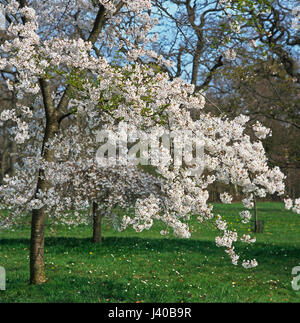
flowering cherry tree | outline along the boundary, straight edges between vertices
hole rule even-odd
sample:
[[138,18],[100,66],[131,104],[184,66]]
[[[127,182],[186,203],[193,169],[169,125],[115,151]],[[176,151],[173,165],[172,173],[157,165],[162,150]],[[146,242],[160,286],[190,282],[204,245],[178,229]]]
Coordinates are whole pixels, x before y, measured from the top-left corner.
[[[170,64],[147,48],[148,34],[154,22],[149,15],[151,4],[150,0],[118,1],[55,1],[50,4],[45,1],[20,1],[10,0],[4,8],[9,23],[7,40],[0,47],[0,69],[11,75],[7,86],[17,92],[18,102],[14,108],[3,111],[0,116],[2,122],[13,121],[15,125],[10,132],[19,145],[20,157],[15,176],[7,177],[0,189],[2,208],[8,208],[12,211],[1,223],[5,228],[27,212],[32,212],[30,263],[31,283],[38,284],[46,281],[44,257],[44,229],[46,216],[54,216],[67,223],[77,222],[68,211],[74,210],[79,223],[84,220],[79,211],[96,203],[99,211],[103,207],[107,212],[115,206],[126,208],[135,202],[135,211],[131,214],[126,214],[118,225],[119,231],[131,226],[138,232],[151,228],[155,220],[162,221],[166,226],[160,234],[168,234],[171,230],[176,236],[187,238],[191,237],[189,221],[194,216],[200,224],[207,221],[214,224],[219,231],[216,241],[217,246],[223,247],[234,265],[238,265],[240,256],[235,250],[234,243],[239,240],[245,243],[252,243],[256,240],[249,235],[228,229],[226,221],[218,214],[214,214],[213,208],[208,202],[209,195],[208,186],[215,182],[238,185],[245,195],[243,202],[246,209],[251,209],[254,196],[264,197],[268,194],[284,195],[284,176],[278,167],[269,167],[261,140],[271,133],[260,124],[254,124],[255,140],[247,134],[248,118],[242,115],[232,120],[201,112],[205,104],[205,94],[201,92],[195,93],[195,87],[178,78],[170,79],[167,74],[148,66],[151,61],[160,66]],[[103,168],[104,159],[97,160],[97,137],[100,129],[117,135],[121,121],[126,124],[128,132],[134,137],[139,131],[145,138],[155,139],[166,133],[177,133],[176,149],[185,150],[190,136],[197,139],[189,144],[190,156],[181,163],[176,163],[174,156],[175,144],[168,149],[159,142],[150,160],[158,177],[145,174],[138,167],[122,163]],[[246,268],[256,267],[256,259],[242,259],[242,266]],[[242,223],[248,223],[251,217],[249,210],[240,213]],[[225,191],[221,196],[222,203],[231,203],[232,197]],[[201,111],[198,120],[192,119],[190,112],[193,108]],[[26,107],[23,102],[25,96],[32,97],[32,104]],[[202,153],[194,158],[192,152],[196,150],[201,143]],[[299,201],[295,200],[294,210],[299,212]],[[122,141],[122,136],[116,135],[115,141]],[[293,202],[287,201],[288,207],[292,207]],[[159,195],[154,186],[159,186]],[[122,146],[125,151],[130,147]]]
[[[26,193],[16,201],[16,205],[26,204],[27,210],[32,210],[32,228],[30,260],[31,282],[36,283],[46,282],[44,259],[44,229],[47,206],[38,205],[36,200],[44,198],[46,192],[51,192],[51,181],[47,178],[46,169],[49,164],[54,163],[54,150],[49,146],[49,142],[58,134],[62,120],[72,114],[70,102],[73,94],[73,87],[79,79],[95,74],[101,74],[101,68],[109,63],[101,56],[100,43],[104,52],[110,50],[122,48],[129,55],[137,56],[141,53],[137,48],[139,41],[143,41],[141,31],[134,36],[137,30],[147,31],[151,25],[149,17],[140,11],[150,6],[150,1],[122,1],[118,2],[110,1],[88,2],[66,1],[52,2],[51,7],[47,1],[30,1],[27,6],[26,1],[13,1],[6,2],[5,8],[1,5],[9,22],[7,30],[7,39],[1,47],[0,69],[12,75],[7,85],[12,90],[12,82],[19,101],[14,109],[1,113],[2,121],[14,120],[16,124],[14,131],[15,140],[20,144],[24,144],[29,138],[37,117],[34,112],[42,105],[42,119],[40,144],[33,146],[36,148],[35,161],[39,163],[38,168],[33,161],[25,160],[21,172],[25,177],[24,167],[29,166],[30,173],[37,170],[37,174],[31,174],[37,182],[31,185],[24,178],[11,183],[17,191],[24,189]],[[32,107],[23,106],[20,102],[28,95],[34,96]],[[83,24],[79,23],[82,17],[92,17],[87,21],[83,20]],[[30,205],[26,202],[34,197]],[[136,17],[132,25],[132,17]]]

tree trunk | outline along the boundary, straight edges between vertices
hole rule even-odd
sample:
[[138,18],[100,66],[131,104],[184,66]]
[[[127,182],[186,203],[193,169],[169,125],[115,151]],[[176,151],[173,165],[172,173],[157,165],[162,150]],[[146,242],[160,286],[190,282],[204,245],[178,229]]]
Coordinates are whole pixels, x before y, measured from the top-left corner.
[[[44,149],[45,143],[55,135],[59,128],[59,120],[66,115],[64,110],[68,107],[69,99],[68,93],[71,86],[68,85],[56,109],[55,109],[52,97],[52,92],[49,80],[40,79],[39,83],[42,94],[46,118],[46,125],[41,156],[47,161],[54,161],[53,152]],[[46,281],[44,257],[44,230],[46,218],[46,209],[42,208],[42,209],[33,211],[32,214],[31,239],[30,262],[30,281],[34,284],[39,284]],[[105,23],[105,13],[106,11],[104,6],[100,5],[94,24],[92,31],[88,39],[90,42],[95,43]],[[40,189],[43,191],[49,187],[49,184],[44,176],[43,171],[40,170],[36,193]],[[117,7],[117,11],[121,9],[124,4],[121,2]],[[100,219],[100,233],[101,231],[101,217]]]
[[6,161],[7,155],[7,151],[5,150],[2,155],[1,158],[1,175],[0,182],[2,185],[3,181],[3,180],[5,176],[7,168]]
[[259,226],[258,222],[257,207],[256,203],[256,199],[255,196],[253,200],[254,204],[254,219],[255,217],[254,222],[255,220],[254,227],[254,232],[256,232],[257,234],[258,230],[258,226]]
[[[31,235],[30,256],[30,284],[40,284],[46,282],[46,278],[44,256],[44,239],[45,233],[46,211],[46,207],[40,208],[42,209],[32,211]],[[51,88],[49,82],[45,80],[40,80],[40,86],[42,93],[46,118],[46,123],[41,155],[45,161],[50,162],[54,160],[54,155],[52,150],[45,149],[45,145],[49,139],[53,138],[58,131],[59,126],[58,121],[57,113],[54,106],[51,94]],[[40,191],[44,192],[48,190],[51,185],[45,176],[45,172],[40,168],[36,191],[36,195]]]
[[[44,257],[44,241],[45,233],[46,211],[46,207],[36,210],[32,211],[31,233],[30,254],[30,284],[40,284],[46,282],[46,277]],[[44,171],[40,169],[39,173],[39,177],[37,185],[37,191],[45,191],[49,188],[49,184],[44,175]],[[48,152],[44,154],[46,159],[50,158]]]
[[44,258],[44,234],[46,215],[44,208],[39,210],[33,210],[32,215],[31,235],[30,256],[30,284],[40,284],[46,282],[46,278]]
[[254,219],[255,217],[254,222],[254,232],[257,233],[263,233],[264,229],[264,221],[260,220],[258,220],[258,215],[257,208],[256,199],[254,196]]
[[7,138],[3,138],[1,142],[2,148],[1,163],[0,180],[0,184],[4,183],[3,182],[3,180],[7,171],[7,166],[8,168],[7,162],[8,148],[8,140]]
[[103,243],[102,242],[102,216],[101,212],[98,208],[98,204],[94,202],[92,207],[93,209],[93,242],[99,244]]

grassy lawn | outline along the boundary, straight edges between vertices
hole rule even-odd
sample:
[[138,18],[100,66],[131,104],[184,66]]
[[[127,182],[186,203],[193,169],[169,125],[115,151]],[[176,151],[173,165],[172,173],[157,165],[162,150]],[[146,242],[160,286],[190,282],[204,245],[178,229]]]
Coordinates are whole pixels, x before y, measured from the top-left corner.
[[[41,286],[29,286],[29,229],[17,229],[0,233],[0,265],[6,267],[7,277],[7,291],[0,291],[0,302],[153,302],[300,302],[300,291],[294,291],[291,286],[292,268],[300,265],[300,216],[284,209],[283,203],[258,203],[259,216],[265,223],[265,233],[256,235],[258,241],[252,246],[240,244],[235,248],[242,253],[241,259],[257,259],[259,266],[251,270],[234,266],[221,248],[217,248],[214,241],[216,233],[213,229],[198,226],[195,222],[192,238],[188,240],[160,236],[161,227],[157,224],[154,229],[138,234],[131,230],[120,233],[114,231],[107,226],[104,231],[104,240],[102,245],[94,245],[91,241],[91,227],[79,227],[74,229],[58,228],[54,234],[47,230],[45,253],[48,282]],[[237,225],[239,211],[243,209],[241,204],[225,205],[216,204],[215,209],[231,223]],[[250,226],[238,224],[246,233]]]

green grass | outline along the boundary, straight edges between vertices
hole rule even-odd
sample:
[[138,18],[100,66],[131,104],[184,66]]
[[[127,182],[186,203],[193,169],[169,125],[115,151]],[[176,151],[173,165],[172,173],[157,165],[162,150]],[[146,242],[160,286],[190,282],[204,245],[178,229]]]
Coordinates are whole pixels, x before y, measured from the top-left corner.
[[[259,217],[265,221],[265,233],[256,235],[258,241],[252,246],[239,244],[236,249],[242,253],[242,259],[257,258],[259,267],[249,270],[232,265],[222,248],[217,248],[214,241],[216,232],[205,227],[200,229],[195,222],[192,238],[188,240],[159,236],[160,226],[156,224],[155,229],[138,234],[130,230],[120,233],[112,231],[108,226],[104,231],[104,240],[102,245],[94,245],[90,240],[91,227],[80,227],[72,229],[60,228],[54,233],[47,230],[45,256],[48,282],[40,286],[29,285],[29,229],[2,232],[0,236],[0,265],[5,267],[7,272],[7,291],[0,291],[0,302],[164,302],[300,302],[300,291],[294,291],[291,286],[292,268],[300,265],[300,216],[284,210],[283,203],[258,203]],[[216,204],[215,209],[231,223],[237,223],[238,213],[242,208],[241,204],[225,205]],[[243,225],[247,232],[249,226]]]

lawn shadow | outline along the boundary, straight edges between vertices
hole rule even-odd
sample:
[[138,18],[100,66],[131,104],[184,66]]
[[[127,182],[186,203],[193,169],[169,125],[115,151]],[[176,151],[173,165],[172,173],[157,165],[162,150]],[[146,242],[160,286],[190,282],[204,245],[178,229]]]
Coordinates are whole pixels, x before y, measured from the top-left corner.
[[[62,237],[47,237],[45,240],[45,249],[52,249],[57,254],[66,252],[68,250],[71,252],[88,253],[91,251],[96,251],[102,253],[106,253],[114,251],[117,255],[120,249],[120,253],[124,252],[135,251],[135,253],[146,253],[150,251],[171,253],[176,252],[198,252],[202,254],[208,254],[211,256],[223,254],[223,248],[218,248],[213,240],[180,239],[172,238],[155,238],[133,237],[105,237],[102,244],[94,244],[90,238]],[[295,259],[299,259],[300,252],[299,247],[289,245],[277,244],[279,245],[260,242],[256,242],[247,253],[252,256],[273,258],[278,261],[279,256],[284,254]],[[0,239],[0,246],[7,248],[25,248],[30,246],[30,239],[20,238]],[[248,245],[243,244],[239,244],[237,249],[242,250],[248,249]]]
[[81,277],[78,275],[65,275],[62,277],[50,277],[46,285],[44,285],[46,290],[56,291],[56,298],[55,302],[62,302],[66,303],[71,302],[76,302],[76,296],[79,296],[77,301],[92,302],[102,302],[112,300],[119,302],[126,301],[127,296],[125,292],[127,287],[126,282],[122,282],[118,280],[101,277],[95,277],[91,278],[87,277]]

